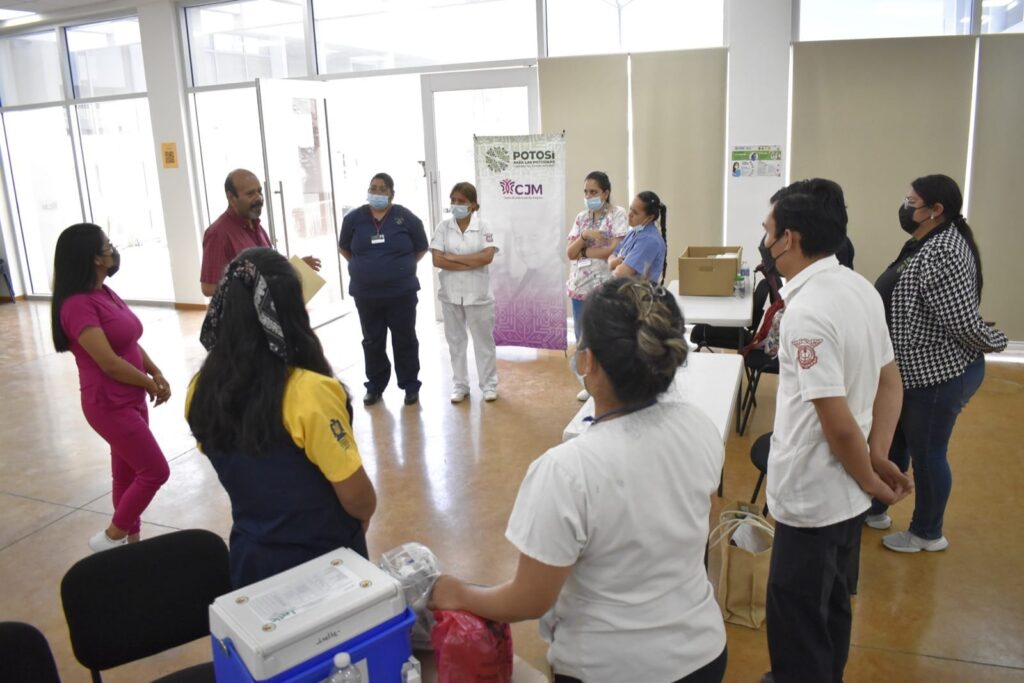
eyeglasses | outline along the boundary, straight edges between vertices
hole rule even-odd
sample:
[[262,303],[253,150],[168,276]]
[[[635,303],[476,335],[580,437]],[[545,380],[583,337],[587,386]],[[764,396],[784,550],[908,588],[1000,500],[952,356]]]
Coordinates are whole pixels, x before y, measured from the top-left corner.
[[368,193],[375,194],[385,195],[389,194],[389,189],[385,186],[373,186],[371,185],[368,189]]
[[908,196],[903,199],[903,208],[909,208],[918,209],[923,208],[927,205],[922,204],[921,206],[914,206],[915,199]]
[[100,255],[111,256],[116,249],[116,246],[112,243],[108,243],[105,247],[101,248]]

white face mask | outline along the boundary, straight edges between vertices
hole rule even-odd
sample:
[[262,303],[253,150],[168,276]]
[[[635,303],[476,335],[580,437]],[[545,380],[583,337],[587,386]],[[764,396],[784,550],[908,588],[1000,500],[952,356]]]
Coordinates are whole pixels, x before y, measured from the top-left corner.
[[584,203],[587,209],[591,211],[597,211],[603,205],[604,201],[600,196],[594,197],[584,197]]
[[469,205],[451,204],[451,212],[454,218],[459,219],[463,219],[469,216],[471,212]]

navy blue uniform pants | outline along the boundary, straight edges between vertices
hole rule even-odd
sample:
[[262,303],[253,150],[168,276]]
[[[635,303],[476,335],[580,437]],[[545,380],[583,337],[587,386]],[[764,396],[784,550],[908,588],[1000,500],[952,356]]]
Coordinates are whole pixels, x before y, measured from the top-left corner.
[[390,329],[395,369],[399,388],[407,392],[418,392],[421,385],[418,376],[420,365],[418,355],[419,346],[415,328],[416,318],[417,294],[413,292],[404,296],[379,298],[356,297],[355,303],[359,315],[363,338],[362,342],[367,380],[364,385],[369,393],[383,393],[389,382],[391,374],[391,365],[386,352],[387,333]]

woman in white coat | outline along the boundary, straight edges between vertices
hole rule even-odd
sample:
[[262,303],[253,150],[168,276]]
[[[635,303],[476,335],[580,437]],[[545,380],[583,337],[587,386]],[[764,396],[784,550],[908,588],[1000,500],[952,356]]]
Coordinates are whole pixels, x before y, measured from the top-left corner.
[[495,341],[493,335],[495,316],[494,302],[490,291],[489,266],[499,248],[494,234],[486,222],[478,216],[477,190],[469,181],[455,184],[450,194],[452,216],[440,222],[434,232],[430,245],[434,267],[441,269],[439,295],[442,306],[445,335],[449,346],[453,376],[452,403],[459,403],[466,399],[470,392],[467,360],[468,338],[472,337],[480,388],[486,401],[495,401],[498,397]]
[[595,417],[582,435],[554,447],[533,462],[521,484],[505,535],[520,553],[514,576],[494,587],[483,587],[441,575],[435,586],[431,603],[437,609],[464,609],[493,620],[509,622],[540,618],[541,636],[550,643],[548,657],[556,682],[617,681],[720,683],[726,667],[725,629],[704,564],[712,492],[717,488],[724,456],[722,442],[711,420],[694,404],[662,399],[687,355],[682,316],[672,294],[647,280],[616,277],[589,294],[584,308],[582,340],[572,360],[594,400]]

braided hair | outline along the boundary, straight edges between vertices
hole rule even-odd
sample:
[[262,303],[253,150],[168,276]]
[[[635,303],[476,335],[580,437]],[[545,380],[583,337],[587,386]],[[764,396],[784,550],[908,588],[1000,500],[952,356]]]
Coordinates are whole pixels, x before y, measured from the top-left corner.
[[627,405],[638,405],[654,400],[670,386],[677,370],[685,361],[688,351],[685,335],[683,316],[673,295],[664,288],[645,279],[633,278],[613,278],[591,293],[586,301],[582,318],[584,347],[590,349],[608,376],[616,397]]

